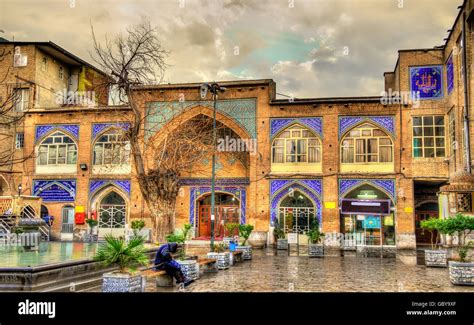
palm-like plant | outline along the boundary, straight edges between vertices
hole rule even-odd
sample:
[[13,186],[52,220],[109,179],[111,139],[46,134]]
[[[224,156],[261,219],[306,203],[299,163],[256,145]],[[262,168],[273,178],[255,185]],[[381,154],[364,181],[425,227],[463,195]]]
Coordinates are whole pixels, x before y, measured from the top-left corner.
[[134,237],[127,243],[123,237],[115,237],[109,234],[105,236],[105,243],[100,245],[94,257],[94,260],[102,262],[105,266],[118,265],[120,273],[128,273],[127,269],[133,270],[136,264],[144,265],[148,265],[148,258],[146,254],[145,255],[144,240],[142,237]]

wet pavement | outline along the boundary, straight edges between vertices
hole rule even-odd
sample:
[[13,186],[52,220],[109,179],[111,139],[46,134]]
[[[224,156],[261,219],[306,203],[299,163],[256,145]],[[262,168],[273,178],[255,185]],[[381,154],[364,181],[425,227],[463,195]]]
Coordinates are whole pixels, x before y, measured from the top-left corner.
[[[445,292],[449,291],[468,292],[474,292],[474,287],[454,286],[449,281],[448,268],[428,268],[422,265],[408,265],[395,258],[369,258],[350,256],[343,257],[335,256],[327,256],[323,258],[310,258],[306,256],[288,256],[286,251],[254,250],[252,260],[239,263],[226,270],[222,270],[217,273],[205,274],[183,291],[190,292],[337,292]],[[179,291],[179,288],[156,288],[154,281],[148,280],[146,288],[146,292],[163,291]]]

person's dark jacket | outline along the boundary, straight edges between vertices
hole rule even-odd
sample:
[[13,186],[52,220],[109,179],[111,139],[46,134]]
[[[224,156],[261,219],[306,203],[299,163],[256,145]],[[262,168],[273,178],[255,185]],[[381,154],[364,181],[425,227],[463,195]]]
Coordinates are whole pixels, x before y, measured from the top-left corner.
[[177,243],[172,242],[172,243],[165,244],[160,247],[157,252],[156,255],[154,263],[156,265],[163,263],[172,261],[173,259],[171,254],[176,252],[178,247]]

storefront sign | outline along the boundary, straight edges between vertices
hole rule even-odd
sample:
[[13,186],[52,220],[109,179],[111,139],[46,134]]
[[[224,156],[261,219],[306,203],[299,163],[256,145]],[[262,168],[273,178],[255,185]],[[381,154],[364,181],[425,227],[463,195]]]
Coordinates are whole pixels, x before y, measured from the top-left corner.
[[341,213],[346,214],[359,214],[382,215],[386,215],[390,214],[390,200],[371,200],[349,199],[342,199],[341,204]]
[[297,244],[298,242],[298,233],[289,233],[287,234],[288,240],[288,244]]
[[404,210],[406,213],[412,213],[413,212],[413,208],[411,207],[405,207]]

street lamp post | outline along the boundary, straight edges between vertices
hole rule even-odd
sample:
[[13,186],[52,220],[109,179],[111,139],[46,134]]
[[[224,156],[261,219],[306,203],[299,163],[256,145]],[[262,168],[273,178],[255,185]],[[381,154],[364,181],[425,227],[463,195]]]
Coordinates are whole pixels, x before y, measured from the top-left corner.
[[213,140],[212,163],[211,186],[211,235],[210,246],[211,252],[213,249],[215,236],[214,232],[215,224],[215,181],[216,159],[216,136],[217,138],[216,129],[216,116],[218,93],[223,92],[227,89],[219,86],[215,81],[211,84],[204,83],[201,87],[201,98],[205,98],[208,90],[212,93],[213,97]]
[[20,183],[18,186],[18,195],[20,198],[22,190],[22,186]]

